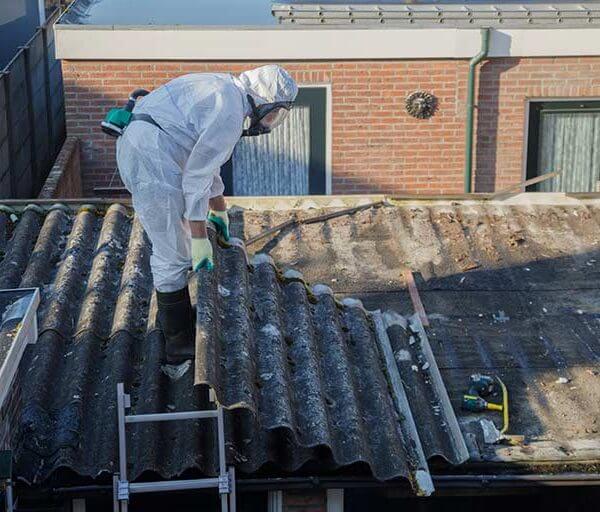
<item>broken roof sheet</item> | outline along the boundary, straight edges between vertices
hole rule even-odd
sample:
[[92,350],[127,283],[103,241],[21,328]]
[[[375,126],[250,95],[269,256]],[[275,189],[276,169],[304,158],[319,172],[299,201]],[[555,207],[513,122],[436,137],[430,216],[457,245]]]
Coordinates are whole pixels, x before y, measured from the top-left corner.
[[[313,475],[349,467],[369,468],[377,479],[408,477],[418,493],[431,493],[427,459],[438,455],[455,464],[469,456],[434,359],[422,359],[422,342],[414,346],[394,332],[394,343],[421,363],[421,368],[405,370],[396,365],[387,332],[396,329],[400,317],[367,312],[357,300],[337,301],[328,286],[308,286],[297,271],[281,272],[266,255],[256,257],[249,267],[244,246],[240,242],[216,251],[216,271],[192,279],[192,295],[197,297],[197,355],[194,367],[162,367],[163,337],[154,324],[155,310],[149,266],[149,244],[140,226],[125,207],[116,204],[105,211],[83,206],[75,215],[62,205],[43,212],[39,207],[28,207],[14,226],[4,220],[12,232],[0,269],[0,287],[40,287],[39,341],[27,351],[21,369],[24,402],[17,454],[17,475],[31,482],[42,482],[60,468],[91,477],[115,471],[117,461],[116,384],[123,381],[131,394],[134,413],[192,410],[206,406],[202,386],[192,386],[194,381],[212,386],[220,402],[230,410],[226,418],[228,458],[245,474],[262,471],[272,475],[309,469]],[[129,440],[132,478],[149,471],[170,479],[191,470],[214,475],[216,467],[214,431],[199,421],[133,426]],[[404,391],[402,371],[410,371],[415,387]],[[427,417],[428,421],[416,424],[415,417]],[[431,411],[413,415],[413,408]]]

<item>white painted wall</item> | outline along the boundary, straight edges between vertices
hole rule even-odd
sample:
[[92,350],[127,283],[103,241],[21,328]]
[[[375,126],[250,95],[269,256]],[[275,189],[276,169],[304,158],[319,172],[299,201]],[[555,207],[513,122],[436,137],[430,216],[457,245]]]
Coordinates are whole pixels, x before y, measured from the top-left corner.
[[[444,28],[426,29],[309,29],[303,28],[241,29],[205,29],[197,27],[85,27],[70,25],[56,25],[56,39],[57,57],[61,59],[84,60],[96,59],[117,60],[257,60],[384,59],[469,58],[478,52],[480,47],[480,30]],[[600,28],[578,28],[574,29],[519,29],[493,30],[490,45],[490,57],[589,56],[600,55]]]

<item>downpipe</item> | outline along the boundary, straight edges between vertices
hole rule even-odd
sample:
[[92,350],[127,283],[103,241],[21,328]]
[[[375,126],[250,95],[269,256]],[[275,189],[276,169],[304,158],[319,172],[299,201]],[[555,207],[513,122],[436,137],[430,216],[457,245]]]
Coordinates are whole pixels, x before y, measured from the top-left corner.
[[467,101],[466,118],[465,141],[465,157],[464,180],[464,191],[468,194],[472,192],[472,176],[473,154],[474,109],[475,107],[475,74],[478,64],[488,56],[490,36],[490,28],[485,28],[481,30],[481,47],[480,52],[471,59],[469,63],[469,70],[467,88]]

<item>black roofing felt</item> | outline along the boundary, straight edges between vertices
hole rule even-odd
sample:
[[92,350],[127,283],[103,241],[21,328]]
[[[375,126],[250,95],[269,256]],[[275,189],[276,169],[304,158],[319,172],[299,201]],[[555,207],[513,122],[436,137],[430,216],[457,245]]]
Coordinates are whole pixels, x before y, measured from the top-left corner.
[[[466,447],[425,337],[416,342],[402,326],[405,320],[397,315],[367,312],[358,301],[338,302],[326,286],[308,287],[296,271],[282,272],[264,255],[250,262],[241,243],[216,249],[216,271],[192,278],[191,285],[197,304],[197,354],[195,366],[163,367],[163,334],[154,326],[155,310],[149,266],[150,247],[140,226],[125,207],[114,205],[104,212],[82,207],[75,215],[59,206],[46,213],[35,207],[27,209],[16,224],[0,267],[0,288],[41,287],[42,298],[39,310],[39,340],[26,351],[21,368],[23,407],[16,453],[16,475],[30,482],[41,483],[62,468],[91,478],[117,469],[116,384],[124,381],[136,413],[192,410],[206,407],[204,386],[193,386],[194,381],[209,384],[226,408],[227,456],[243,475],[257,473],[279,476],[308,469],[315,475],[351,467],[364,473],[370,470],[377,479],[409,478],[416,490],[427,490],[427,459],[437,454],[456,464],[466,460]],[[207,474],[216,473],[214,431],[208,422],[191,421],[134,426],[128,431],[132,479],[149,471],[168,479],[192,470]],[[406,368],[393,362],[399,350],[419,364]],[[402,380],[414,384],[404,391]]]

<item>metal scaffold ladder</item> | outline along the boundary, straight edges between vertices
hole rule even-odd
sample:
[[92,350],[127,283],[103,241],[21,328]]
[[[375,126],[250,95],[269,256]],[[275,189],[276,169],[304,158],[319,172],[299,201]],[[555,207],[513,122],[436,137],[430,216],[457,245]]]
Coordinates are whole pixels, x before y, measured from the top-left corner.
[[[224,419],[223,409],[211,393],[211,400],[217,408],[210,410],[147,414],[127,414],[127,410],[131,408],[131,402],[130,395],[125,393],[123,383],[118,383],[117,389],[118,426],[119,448],[119,472],[113,476],[113,512],[127,512],[131,494],[217,488],[220,495],[220,504],[221,512],[236,512],[235,477],[235,471],[233,467],[226,468],[225,448]],[[213,419],[217,419],[217,433],[219,464],[219,477],[197,479],[147,482],[133,483],[128,481],[127,466],[126,424],[138,423],[187,420],[194,419]]]

